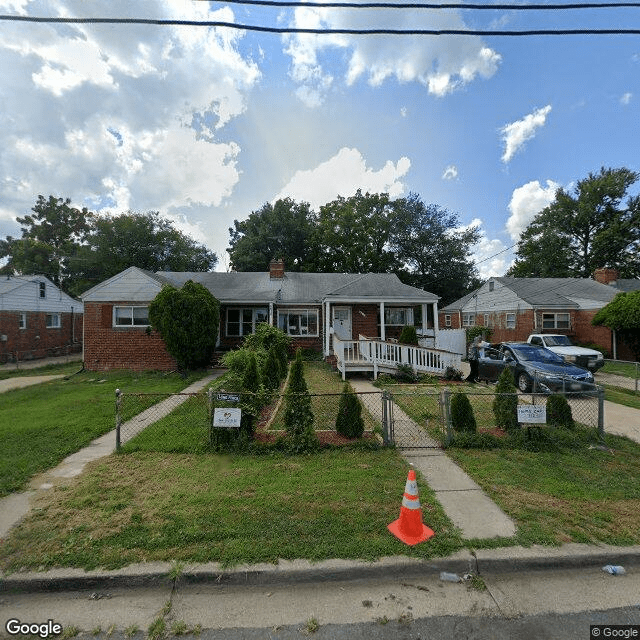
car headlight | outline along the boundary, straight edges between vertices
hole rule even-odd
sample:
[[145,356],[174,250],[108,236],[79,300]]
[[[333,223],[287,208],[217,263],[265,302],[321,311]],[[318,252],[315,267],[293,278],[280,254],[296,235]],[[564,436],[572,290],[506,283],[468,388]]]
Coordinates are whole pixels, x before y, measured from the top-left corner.
[[575,355],[565,355],[564,358],[565,362],[574,363],[578,362],[577,361],[577,356]]

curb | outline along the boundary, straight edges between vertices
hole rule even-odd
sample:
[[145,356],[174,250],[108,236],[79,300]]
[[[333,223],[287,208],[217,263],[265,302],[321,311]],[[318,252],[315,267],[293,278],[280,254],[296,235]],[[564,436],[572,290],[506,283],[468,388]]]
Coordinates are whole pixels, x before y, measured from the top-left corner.
[[[177,580],[182,584],[197,584],[212,583],[237,586],[278,585],[416,577],[444,571],[457,574],[474,573],[482,574],[599,567],[607,564],[640,565],[640,546],[620,547],[568,544],[561,547],[510,547],[472,551],[462,550],[448,557],[425,560],[402,557],[386,557],[374,562],[333,559],[315,563],[305,560],[282,560],[276,565],[268,563],[242,566],[228,569],[216,563],[186,565],[179,573]],[[170,575],[177,572],[175,564],[162,562],[135,565],[112,571],[84,571],[80,569],[57,569],[49,571],[13,574],[0,578],[0,593],[28,593],[82,590],[100,590],[120,588],[171,588],[176,581]]]

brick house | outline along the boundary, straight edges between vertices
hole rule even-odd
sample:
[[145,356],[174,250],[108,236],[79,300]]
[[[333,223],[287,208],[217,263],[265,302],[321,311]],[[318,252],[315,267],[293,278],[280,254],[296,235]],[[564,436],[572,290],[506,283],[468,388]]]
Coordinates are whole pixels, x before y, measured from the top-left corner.
[[525,341],[531,333],[557,333],[567,335],[576,343],[597,345],[613,358],[614,352],[618,359],[634,359],[625,344],[616,344],[611,330],[605,327],[592,325],[591,320],[600,309],[605,306],[620,292],[640,290],[640,280],[620,280],[615,269],[597,269],[593,278],[529,278],[495,277],[488,279],[479,289],[441,309],[439,313],[439,324],[445,328],[466,328],[474,326],[486,326],[492,330],[491,342]]
[[0,277],[0,363],[12,361],[28,360],[50,356],[81,352],[83,315],[82,303],[64,293],[46,277],[39,275],[28,275],[18,276],[9,275]]
[[333,334],[345,340],[357,339],[360,335],[385,340],[397,338],[404,325],[413,324],[424,337],[434,339],[437,331],[437,295],[403,284],[392,274],[286,273],[283,261],[272,261],[269,272],[161,272],[153,273],[132,267],[85,292],[82,296],[85,314],[84,335],[84,366],[92,371],[122,368],[141,370],[151,369],[172,370],[177,365],[165,348],[162,339],[148,328],[148,305],[166,283],[179,288],[189,279],[202,284],[221,302],[221,310],[218,343],[219,350],[227,350],[239,345],[245,336],[254,332],[257,324],[267,322],[284,330],[292,339],[292,346],[315,350],[330,358]]

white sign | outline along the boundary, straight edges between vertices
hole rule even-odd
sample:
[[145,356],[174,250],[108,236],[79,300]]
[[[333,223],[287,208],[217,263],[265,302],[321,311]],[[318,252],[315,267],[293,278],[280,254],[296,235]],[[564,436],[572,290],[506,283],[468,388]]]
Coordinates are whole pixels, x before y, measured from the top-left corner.
[[232,428],[239,428],[241,421],[241,409],[237,408],[215,408],[214,410],[213,427]]
[[546,424],[546,405],[518,405],[517,409],[518,417],[518,421],[523,423],[540,424]]

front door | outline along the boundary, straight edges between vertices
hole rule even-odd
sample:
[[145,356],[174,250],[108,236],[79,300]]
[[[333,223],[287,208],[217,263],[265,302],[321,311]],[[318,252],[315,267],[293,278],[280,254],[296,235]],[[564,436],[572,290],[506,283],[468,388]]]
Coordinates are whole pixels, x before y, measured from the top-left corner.
[[334,333],[339,339],[344,341],[352,339],[352,324],[351,307],[333,307],[333,323]]

